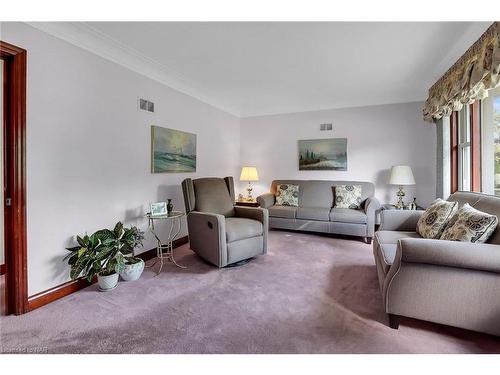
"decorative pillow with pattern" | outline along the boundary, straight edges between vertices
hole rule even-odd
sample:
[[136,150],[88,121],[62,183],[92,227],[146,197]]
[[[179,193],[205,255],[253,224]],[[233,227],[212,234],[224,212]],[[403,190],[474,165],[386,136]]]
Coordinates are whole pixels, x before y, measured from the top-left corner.
[[439,198],[429,206],[418,220],[416,230],[423,238],[434,239],[439,239],[446,227],[449,221],[458,210],[458,203],[446,201]]
[[340,208],[361,209],[362,198],[361,197],[362,189],[361,185],[335,185],[334,188],[335,195],[334,208]]
[[491,215],[478,210],[465,203],[463,207],[459,209],[442,234],[441,239],[446,240],[479,243],[486,242],[496,229],[498,223],[498,219],[496,215]]
[[276,205],[289,206],[293,206],[297,207],[298,205],[299,189],[299,185],[285,184],[280,184],[277,186],[276,199]]

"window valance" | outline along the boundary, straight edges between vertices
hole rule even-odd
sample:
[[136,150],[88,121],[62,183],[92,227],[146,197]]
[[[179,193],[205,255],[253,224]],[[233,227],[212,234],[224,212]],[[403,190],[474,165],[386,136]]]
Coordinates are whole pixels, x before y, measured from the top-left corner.
[[424,120],[431,121],[450,115],[452,111],[458,111],[465,105],[487,97],[487,91],[500,85],[500,22],[494,22],[486,31],[459,59],[429,90],[429,95],[423,109]]

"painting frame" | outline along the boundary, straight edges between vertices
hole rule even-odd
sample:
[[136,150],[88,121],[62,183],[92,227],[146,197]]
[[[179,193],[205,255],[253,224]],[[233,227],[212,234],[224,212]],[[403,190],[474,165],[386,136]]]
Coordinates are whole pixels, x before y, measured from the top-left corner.
[[169,128],[151,125],[151,173],[155,174],[160,173],[192,173],[196,172],[197,160],[197,134]]
[[298,161],[299,171],[347,171],[348,164],[347,163],[347,138],[323,138],[321,139],[314,139],[298,140]]

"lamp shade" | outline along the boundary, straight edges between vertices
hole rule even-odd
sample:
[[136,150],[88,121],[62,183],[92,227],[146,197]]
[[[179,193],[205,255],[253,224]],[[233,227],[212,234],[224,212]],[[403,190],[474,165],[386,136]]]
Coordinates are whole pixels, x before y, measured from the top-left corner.
[[246,166],[242,168],[240,177],[240,181],[258,181],[259,179],[258,173],[256,167],[250,166]]
[[401,165],[392,167],[389,180],[389,184],[394,185],[415,185],[415,180],[411,169],[409,166]]

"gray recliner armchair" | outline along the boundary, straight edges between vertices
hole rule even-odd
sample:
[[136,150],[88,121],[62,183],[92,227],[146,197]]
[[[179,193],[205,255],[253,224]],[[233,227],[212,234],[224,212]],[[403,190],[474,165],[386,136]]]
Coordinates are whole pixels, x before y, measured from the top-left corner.
[[212,178],[186,179],[182,182],[182,186],[187,217],[190,246],[200,257],[220,268],[267,252],[268,222],[268,209],[235,206],[234,182],[232,177]]

